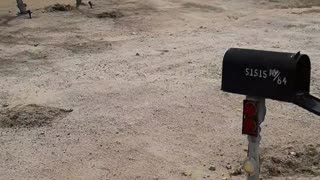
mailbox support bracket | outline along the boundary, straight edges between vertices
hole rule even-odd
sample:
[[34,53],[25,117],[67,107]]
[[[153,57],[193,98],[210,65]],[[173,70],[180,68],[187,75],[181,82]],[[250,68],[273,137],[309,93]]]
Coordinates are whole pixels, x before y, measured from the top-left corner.
[[256,97],[246,96],[246,100],[250,100],[257,101],[258,103],[258,136],[256,137],[248,135],[248,155],[247,155],[249,159],[251,158],[255,160],[256,164],[257,167],[255,167],[256,169],[255,173],[251,176],[249,176],[248,175],[247,180],[259,180],[260,170],[260,154],[259,147],[261,139],[260,132],[261,128],[260,127],[261,123],[264,121],[266,113],[265,98]]

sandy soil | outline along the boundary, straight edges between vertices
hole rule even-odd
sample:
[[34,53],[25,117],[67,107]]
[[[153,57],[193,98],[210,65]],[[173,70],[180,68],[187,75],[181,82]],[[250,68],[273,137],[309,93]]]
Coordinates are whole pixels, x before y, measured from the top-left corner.
[[[320,35],[320,12],[319,1],[241,0],[95,0],[94,10],[84,5],[78,10],[59,12],[49,12],[43,8],[33,10],[33,20],[26,16],[14,17],[15,12],[3,12],[0,22],[0,125],[0,179],[104,179],[151,179],[155,180],[170,179],[245,179],[244,174],[237,169],[246,156],[247,137],[241,135],[242,96],[220,92],[222,58],[227,48],[236,47],[307,53],[312,61],[312,93],[320,97],[320,53],[319,49]],[[266,179],[319,179],[320,118],[294,105],[267,100],[268,113],[262,128],[262,176]],[[109,17],[109,13],[122,15]]]

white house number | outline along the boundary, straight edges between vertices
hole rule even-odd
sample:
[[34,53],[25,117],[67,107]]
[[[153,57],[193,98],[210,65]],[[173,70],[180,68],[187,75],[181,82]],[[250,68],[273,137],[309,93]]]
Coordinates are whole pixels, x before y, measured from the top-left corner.
[[266,70],[250,68],[246,68],[245,71],[245,76],[247,76],[257,78],[263,79],[272,78],[273,82],[277,83],[279,85],[287,85],[287,78],[282,76],[280,71],[276,69],[272,69]]

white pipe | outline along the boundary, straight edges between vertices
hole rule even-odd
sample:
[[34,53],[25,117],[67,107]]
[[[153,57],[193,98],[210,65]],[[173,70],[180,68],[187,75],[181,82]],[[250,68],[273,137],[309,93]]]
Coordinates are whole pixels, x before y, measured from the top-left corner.
[[258,114],[258,136],[256,137],[252,136],[248,136],[248,159],[254,159],[256,167],[255,168],[255,172],[252,176],[248,176],[247,180],[259,180],[260,170],[260,152],[259,147],[261,139],[260,132],[261,128],[260,127],[261,123],[264,121],[266,113],[265,99],[263,98],[246,96],[246,100],[250,100],[257,101],[258,103],[258,108],[257,106]]

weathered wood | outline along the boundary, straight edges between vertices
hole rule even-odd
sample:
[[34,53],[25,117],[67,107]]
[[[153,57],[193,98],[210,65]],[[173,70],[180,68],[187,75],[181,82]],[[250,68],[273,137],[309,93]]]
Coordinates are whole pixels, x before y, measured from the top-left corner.
[[20,12],[18,13],[21,14],[26,14],[27,13],[26,8],[26,4],[22,1],[24,0],[16,0],[17,4],[17,6]]
[[91,1],[88,2],[88,3],[90,6],[90,8],[93,8],[93,5]]
[[82,0],[76,0],[76,6],[78,7],[82,4]]

